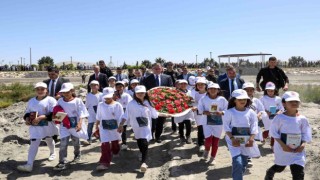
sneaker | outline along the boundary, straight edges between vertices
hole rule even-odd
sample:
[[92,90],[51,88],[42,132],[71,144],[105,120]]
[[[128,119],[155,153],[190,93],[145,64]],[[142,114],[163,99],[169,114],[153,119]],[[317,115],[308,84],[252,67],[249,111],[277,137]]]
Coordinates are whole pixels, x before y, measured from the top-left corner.
[[216,163],[215,158],[213,157],[211,157],[208,163],[211,165],[215,165]]
[[77,163],[81,161],[81,157],[82,156],[79,155],[75,156],[72,162],[73,163]]
[[202,157],[204,158],[202,159],[207,159],[208,157],[209,151],[206,151],[206,149],[203,153]]
[[187,144],[191,144],[192,142],[192,141],[191,137],[187,137],[186,142]]
[[32,172],[33,168],[32,165],[26,164],[25,165],[21,165],[17,166],[17,168],[19,171],[28,172]]
[[141,168],[140,166],[140,171],[144,173],[145,172],[147,171],[148,165],[147,167],[146,163],[142,163]]
[[66,169],[66,164],[64,163],[60,163],[54,167],[54,170],[60,171]]
[[199,148],[199,152],[203,153],[205,150],[204,144],[203,146],[202,144]]
[[125,144],[122,144],[121,146],[121,150],[127,150],[128,148],[129,147]]
[[101,171],[106,170],[109,168],[105,165],[101,164],[97,166],[96,169],[96,170]]
[[83,141],[83,145],[87,145],[85,146],[90,145],[91,145],[91,143],[88,139],[88,141]]
[[248,158],[248,160],[247,167],[250,168],[254,165],[253,164],[251,158]]
[[56,157],[56,155],[54,153],[50,155],[48,159],[49,161],[53,161]]

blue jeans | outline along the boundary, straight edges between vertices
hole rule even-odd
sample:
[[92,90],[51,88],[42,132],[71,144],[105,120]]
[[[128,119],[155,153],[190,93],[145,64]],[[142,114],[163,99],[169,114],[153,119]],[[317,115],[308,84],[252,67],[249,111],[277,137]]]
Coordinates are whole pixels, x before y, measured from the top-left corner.
[[246,156],[239,154],[241,155],[238,155],[232,158],[232,174],[233,180],[243,180],[243,173],[245,172],[246,168],[248,161],[247,163],[248,156]]
[[87,131],[88,135],[88,141],[91,141],[92,131],[93,131],[94,123],[88,123]]

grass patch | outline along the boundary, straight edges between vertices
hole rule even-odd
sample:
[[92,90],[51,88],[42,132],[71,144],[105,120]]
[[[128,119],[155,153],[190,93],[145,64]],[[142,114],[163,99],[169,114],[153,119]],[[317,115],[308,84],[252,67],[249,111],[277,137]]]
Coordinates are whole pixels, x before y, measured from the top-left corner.
[[290,85],[289,88],[290,91],[294,91],[298,92],[303,103],[304,102],[312,102],[320,104],[320,86],[312,85]]
[[4,108],[9,106],[13,104],[14,103],[22,101],[26,102],[35,95],[34,89],[32,84],[27,85],[19,83],[14,83],[10,85],[1,84],[0,87],[0,108]]

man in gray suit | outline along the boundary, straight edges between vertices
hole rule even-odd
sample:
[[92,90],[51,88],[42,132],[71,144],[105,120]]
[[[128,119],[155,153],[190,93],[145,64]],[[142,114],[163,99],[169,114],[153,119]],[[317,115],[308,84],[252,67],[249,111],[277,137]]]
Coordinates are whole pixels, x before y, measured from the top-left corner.
[[128,79],[128,76],[127,75],[122,73],[122,70],[119,66],[116,70],[116,75],[113,76],[116,78],[116,81],[122,81],[124,79]]
[[[161,74],[161,73],[163,70],[163,68],[161,64],[157,63],[152,66],[153,74],[151,74],[145,78],[144,78],[142,83],[146,88],[148,90],[153,89],[151,88],[162,86],[173,87],[173,84],[172,79],[169,75]],[[157,143],[161,143],[160,137],[163,131],[163,126],[165,122],[166,118],[167,117],[158,117],[157,119],[153,119],[152,126],[152,135],[155,131],[155,139]]]

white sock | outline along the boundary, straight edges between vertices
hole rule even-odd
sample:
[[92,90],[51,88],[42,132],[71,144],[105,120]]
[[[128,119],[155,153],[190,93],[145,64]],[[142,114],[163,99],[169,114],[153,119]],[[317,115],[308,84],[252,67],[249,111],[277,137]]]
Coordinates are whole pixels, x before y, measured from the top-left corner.
[[50,155],[55,153],[55,143],[52,137],[47,137],[45,140],[46,143],[49,148],[50,152]]
[[33,163],[35,159],[37,153],[41,140],[42,139],[35,139],[33,142],[31,139],[31,141],[28,154],[28,160],[27,164],[33,166]]

